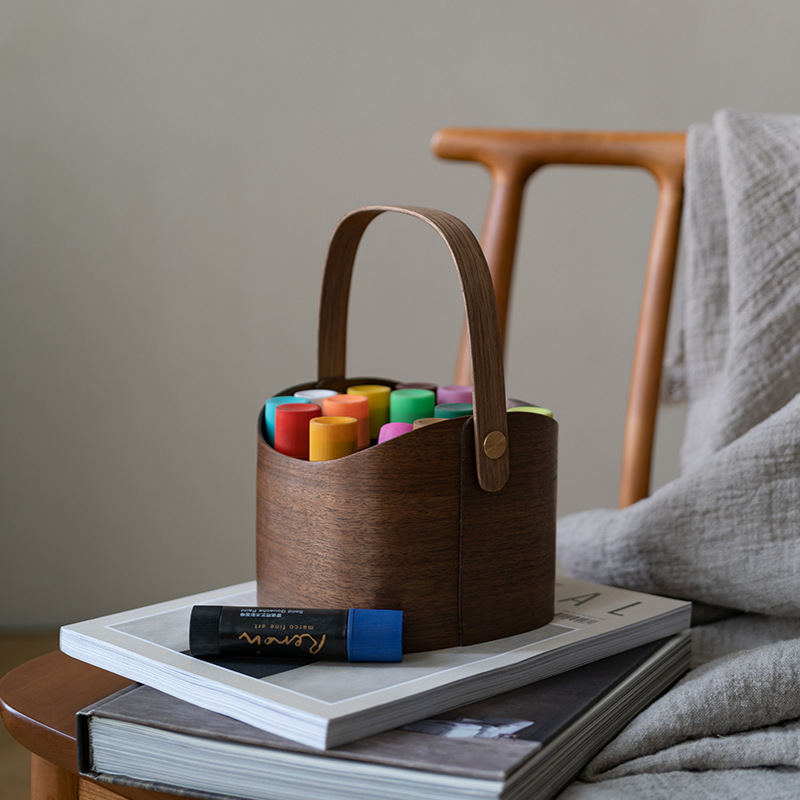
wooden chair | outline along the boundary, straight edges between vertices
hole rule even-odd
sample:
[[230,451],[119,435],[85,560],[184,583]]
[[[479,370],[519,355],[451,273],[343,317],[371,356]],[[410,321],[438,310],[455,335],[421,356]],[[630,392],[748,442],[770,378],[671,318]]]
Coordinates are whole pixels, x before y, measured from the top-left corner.
[[[620,508],[648,496],[660,378],[677,251],[683,193],[685,134],[668,132],[551,131],[449,128],[439,130],[432,139],[432,150],[441,158],[477,162],[490,171],[492,186],[481,239],[494,282],[503,341],[505,337],[511,282],[524,191],[527,181],[539,168],[551,164],[600,165],[646,168],[657,180],[658,196],[635,345],[624,434],[619,499]],[[463,331],[454,378],[455,384],[470,384],[467,339]]]

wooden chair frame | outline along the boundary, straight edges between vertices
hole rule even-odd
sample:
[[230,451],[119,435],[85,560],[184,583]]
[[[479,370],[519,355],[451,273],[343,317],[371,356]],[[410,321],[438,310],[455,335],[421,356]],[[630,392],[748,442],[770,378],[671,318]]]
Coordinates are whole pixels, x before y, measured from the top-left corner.
[[[643,290],[631,376],[622,453],[619,501],[621,508],[648,496],[662,365],[678,243],[682,207],[686,133],[668,132],[565,131],[448,128],[439,130],[432,139],[432,151],[441,158],[476,162],[487,167],[493,183],[480,240],[492,274],[504,343],[511,283],[524,191],[528,179],[542,166],[553,164],[596,165],[645,168],[657,179],[658,197]],[[471,383],[466,335],[462,333],[454,382]]]

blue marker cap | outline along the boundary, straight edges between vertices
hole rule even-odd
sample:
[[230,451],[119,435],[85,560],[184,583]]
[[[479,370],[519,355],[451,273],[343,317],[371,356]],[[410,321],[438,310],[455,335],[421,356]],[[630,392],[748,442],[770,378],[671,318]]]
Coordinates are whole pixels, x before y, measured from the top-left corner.
[[378,610],[350,608],[348,614],[348,626],[347,639],[348,661],[397,662],[402,660],[403,611],[393,610]]
[[275,410],[278,405],[293,403],[311,403],[312,401],[306,398],[284,395],[278,395],[267,399],[264,409],[264,418],[267,440],[268,444],[274,448],[275,418]]

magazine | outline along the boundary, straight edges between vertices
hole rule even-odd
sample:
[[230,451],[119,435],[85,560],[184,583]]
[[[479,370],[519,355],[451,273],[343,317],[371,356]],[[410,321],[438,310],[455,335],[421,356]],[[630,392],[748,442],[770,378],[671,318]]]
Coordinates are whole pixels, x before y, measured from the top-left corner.
[[256,606],[256,583],[242,584],[65,626],[61,628],[60,647],[66,654],[178,698],[317,749],[343,744],[464,704],[496,695],[689,628],[691,603],[560,576],[556,581],[555,616],[550,624],[522,634],[469,646],[408,654],[398,663],[247,661],[237,664],[194,658],[189,653],[189,616],[194,604]]
[[300,745],[137,684],[94,704],[78,714],[78,764],[82,774],[99,781],[196,796],[296,800],[349,800],[353,797],[380,797],[384,800],[495,798],[551,797],[576,775],[589,759],[640,711],[686,671],[690,657],[690,637],[687,631],[665,640],[641,646],[518,689],[340,747],[322,751]]

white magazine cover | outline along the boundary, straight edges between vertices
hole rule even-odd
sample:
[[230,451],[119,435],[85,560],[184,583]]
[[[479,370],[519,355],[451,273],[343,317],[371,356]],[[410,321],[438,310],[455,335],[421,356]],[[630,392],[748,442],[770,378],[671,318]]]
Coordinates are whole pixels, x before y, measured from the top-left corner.
[[331,747],[384,731],[459,705],[483,699],[689,628],[691,603],[559,576],[556,582],[555,615],[552,623],[526,633],[479,644],[404,655],[400,663],[311,662],[270,675],[247,674],[189,655],[189,618],[193,605],[257,606],[255,581],[64,626],[60,636],[60,649],[70,656],[261,729],[313,747]]

